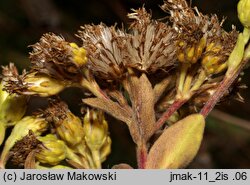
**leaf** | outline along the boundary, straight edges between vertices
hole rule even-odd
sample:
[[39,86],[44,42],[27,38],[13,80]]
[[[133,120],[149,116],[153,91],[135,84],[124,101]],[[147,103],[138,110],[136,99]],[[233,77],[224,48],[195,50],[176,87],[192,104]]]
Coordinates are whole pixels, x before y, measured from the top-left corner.
[[86,104],[96,108],[100,109],[116,118],[116,119],[120,120],[124,122],[128,125],[131,135],[135,143],[139,138],[138,131],[135,127],[135,125],[132,119],[132,114],[133,116],[132,109],[128,106],[124,106],[126,105],[121,106],[116,102],[114,102],[111,100],[100,98],[86,98],[88,99],[83,99],[83,102]]
[[187,166],[193,159],[197,153],[201,143],[203,137],[203,133],[205,125],[204,117],[200,114],[193,114],[179,121],[165,130],[162,135],[158,138],[150,150],[146,164],[146,168],[151,169],[170,169],[183,168]]
[[111,168],[113,169],[133,169],[131,166],[125,163],[121,163],[117,165],[115,165]]
[[151,137],[154,132],[155,119],[154,102],[154,92],[152,88],[152,86],[150,82],[145,74],[142,74],[140,78],[138,78],[135,76],[131,76],[127,79],[127,83],[128,87],[127,89],[132,103],[133,113],[133,117],[136,121],[137,127],[140,133],[140,136],[146,141]]
[[155,103],[158,101],[166,89],[171,83],[173,79],[171,78],[173,78],[171,75],[165,78],[160,82],[155,85],[154,88]]
[[113,116],[117,119],[122,121],[126,123],[130,123],[130,119],[132,114],[132,110],[128,107],[122,107],[117,103],[110,100],[108,100],[101,98],[87,98],[82,101],[86,104],[91,106],[102,110],[112,115]]
[[110,96],[116,100],[121,106],[128,106],[127,102],[125,98],[121,92],[117,90],[111,90],[113,91],[109,91],[108,94]]

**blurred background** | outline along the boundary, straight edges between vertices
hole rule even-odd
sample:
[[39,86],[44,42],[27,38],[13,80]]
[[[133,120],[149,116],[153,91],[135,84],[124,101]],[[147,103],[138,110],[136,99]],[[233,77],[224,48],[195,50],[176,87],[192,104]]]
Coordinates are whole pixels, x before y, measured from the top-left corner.
[[[118,27],[127,26],[129,22],[126,16],[131,8],[137,8],[144,5],[147,9],[152,11],[153,18],[157,19],[167,16],[158,6],[162,4],[162,0],[92,0],[90,1],[78,0],[2,0],[0,2],[0,65],[5,65],[12,61],[20,69],[28,68],[29,64],[28,54],[30,50],[28,46],[37,42],[43,33],[52,32],[62,35],[66,40],[80,43],[74,35],[82,24],[97,24],[102,22],[108,25],[113,25],[117,23]],[[234,100],[224,102],[217,106],[215,111],[208,117],[205,135],[200,151],[195,160],[190,164],[189,168],[250,168],[250,89],[246,89],[240,92],[246,103],[241,103]],[[136,165],[134,145],[129,135],[125,124],[118,123],[113,119],[109,117],[111,137],[113,140],[112,149],[112,153],[104,165],[105,168],[111,168],[114,164],[123,163],[128,163],[135,167]],[[238,30],[243,30],[237,18],[236,7],[238,0],[192,0],[192,6],[197,6],[199,10],[205,14],[212,14],[216,13],[220,19],[227,17],[224,26],[226,30],[230,30],[232,25],[236,26]],[[69,104],[70,108],[77,113],[82,92],[75,90],[68,90],[60,95],[65,98]],[[250,87],[250,69],[246,69],[242,82]],[[32,107],[35,104],[41,104],[41,99],[37,100],[36,99],[31,101]]]

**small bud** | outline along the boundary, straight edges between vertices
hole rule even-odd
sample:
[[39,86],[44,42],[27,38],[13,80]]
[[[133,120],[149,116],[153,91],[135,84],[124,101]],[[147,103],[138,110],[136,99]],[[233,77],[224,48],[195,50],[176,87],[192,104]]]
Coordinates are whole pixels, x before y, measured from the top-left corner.
[[[108,125],[104,117],[103,111],[87,110],[87,112],[84,118],[84,124],[85,140],[88,147],[91,150],[92,160],[93,158],[94,168],[100,169],[102,160],[101,152],[102,146],[103,148],[105,144],[109,145],[109,143],[106,143],[108,139]],[[105,160],[105,153],[109,151],[108,145],[107,148],[104,148],[108,151],[103,151],[103,160]]]
[[103,112],[100,111],[88,110],[84,118],[84,124],[85,140],[87,145],[90,149],[92,151],[100,150],[101,148],[104,144],[105,143],[108,136],[108,125],[104,117],[104,116]]
[[58,139],[55,135],[49,134],[43,137],[39,137],[38,140],[42,142],[42,144],[39,151],[38,151],[36,155],[36,159],[42,163],[50,164],[51,165],[55,165],[57,164],[66,158],[66,147],[65,143],[61,140]]
[[250,28],[250,0],[240,0],[237,7],[238,11],[238,17],[241,22],[245,28]]
[[47,129],[48,125],[48,123],[42,118],[38,116],[27,116],[17,122],[12,131],[10,135],[6,141],[1,155],[1,161],[3,166],[5,165],[7,160],[10,149],[12,148],[16,141],[20,140],[21,139],[28,134],[30,130],[37,136],[39,135]]
[[202,59],[202,65],[205,70],[207,74],[217,74],[224,71],[227,67],[227,63],[226,63],[228,55],[222,54],[223,50],[222,46],[219,44],[217,44],[213,42],[209,44],[208,45],[206,48],[206,51]]
[[189,45],[185,42],[182,41],[178,44],[180,51],[177,56],[179,61],[183,63],[189,63],[191,64],[196,63],[201,56],[204,49],[206,45],[206,38],[207,37],[203,36],[198,43],[196,43]]
[[73,146],[80,143],[82,140],[84,136],[84,133],[81,120],[79,118],[69,111],[66,114],[66,118],[62,120],[62,121],[58,127],[56,127],[56,130],[59,135],[62,139],[68,143]]
[[70,43],[70,45],[72,48],[72,54],[73,58],[72,59],[74,63],[78,66],[82,66],[86,64],[87,60],[86,54],[86,50],[84,48],[80,47],[77,47],[79,46],[75,43]]
[[49,108],[45,111],[46,117],[47,120],[53,122],[54,125],[57,133],[60,137],[63,140],[69,144],[69,145],[74,146],[78,144],[83,140],[84,134],[82,123],[81,119],[74,115],[68,108],[67,104],[62,101],[56,100],[51,100],[51,104]]
[[46,97],[58,94],[61,91],[67,86],[62,82],[52,78],[46,75],[39,74],[35,73],[30,73],[25,77],[24,82],[27,86],[28,92],[23,94],[32,95],[38,95],[44,97]]

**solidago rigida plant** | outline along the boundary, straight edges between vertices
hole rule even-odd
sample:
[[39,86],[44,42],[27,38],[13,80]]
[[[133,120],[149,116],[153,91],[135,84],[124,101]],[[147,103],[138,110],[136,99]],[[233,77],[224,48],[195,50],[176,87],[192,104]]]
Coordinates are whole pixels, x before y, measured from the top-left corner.
[[[170,15],[166,23],[151,19],[151,14],[142,7],[127,15],[132,21],[128,29],[120,29],[115,26],[109,27],[102,23],[98,25],[83,25],[77,35],[83,41],[81,46],[68,42],[63,38],[52,33],[44,34],[38,43],[34,44],[30,56],[31,65],[30,70],[19,74],[13,63],[3,67],[0,92],[0,144],[4,144],[0,160],[1,168],[5,168],[7,161],[21,168],[35,168],[39,169],[54,168],[79,168],[90,169],[101,168],[103,162],[111,152],[111,139],[109,135],[108,124],[105,118],[106,113],[127,125],[136,148],[138,168],[149,169],[184,168],[192,161],[196,154],[202,141],[205,124],[205,118],[219,100],[224,96],[228,96],[233,88],[237,88],[238,77],[250,57],[250,47],[248,43],[250,35],[250,0],[240,0],[238,4],[238,16],[244,27],[243,33],[238,33],[233,25],[231,32],[225,31],[216,15],[204,15],[195,8],[191,8],[185,0],[165,0],[161,8]],[[69,87],[77,87],[83,89],[86,95],[82,101],[83,117],[78,117],[71,112],[66,103],[59,98],[58,93]],[[25,114],[30,95],[48,98],[48,107],[44,110],[40,110],[32,115]],[[127,164],[118,164],[112,168],[133,168]],[[5,131],[9,126],[12,130],[9,136],[5,139]]]

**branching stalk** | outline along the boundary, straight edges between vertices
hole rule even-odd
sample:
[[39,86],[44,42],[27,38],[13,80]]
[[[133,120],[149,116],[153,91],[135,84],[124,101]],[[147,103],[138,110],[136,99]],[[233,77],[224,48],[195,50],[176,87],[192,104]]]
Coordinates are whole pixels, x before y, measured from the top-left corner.
[[221,82],[219,86],[215,92],[209,100],[204,106],[200,112],[204,117],[207,117],[208,115],[212,110],[216,104],[220,99],[226,92],[228,89],[237,78],[238,76],[241,72],[245,65],[248,61],[250,59],[245,59],[240,65],[237,70],[233,71],[232,72],[232,73],[226,76],[225,77],[223,81]]
[[178,110],[183,104],[187,102],[187,99],[178,99],[166,110],[168,111],[164,112],[160,119],[156,122],[155,131],[156,129],[156,131],[160,129],[165,122],[170,118],[172,114]]

